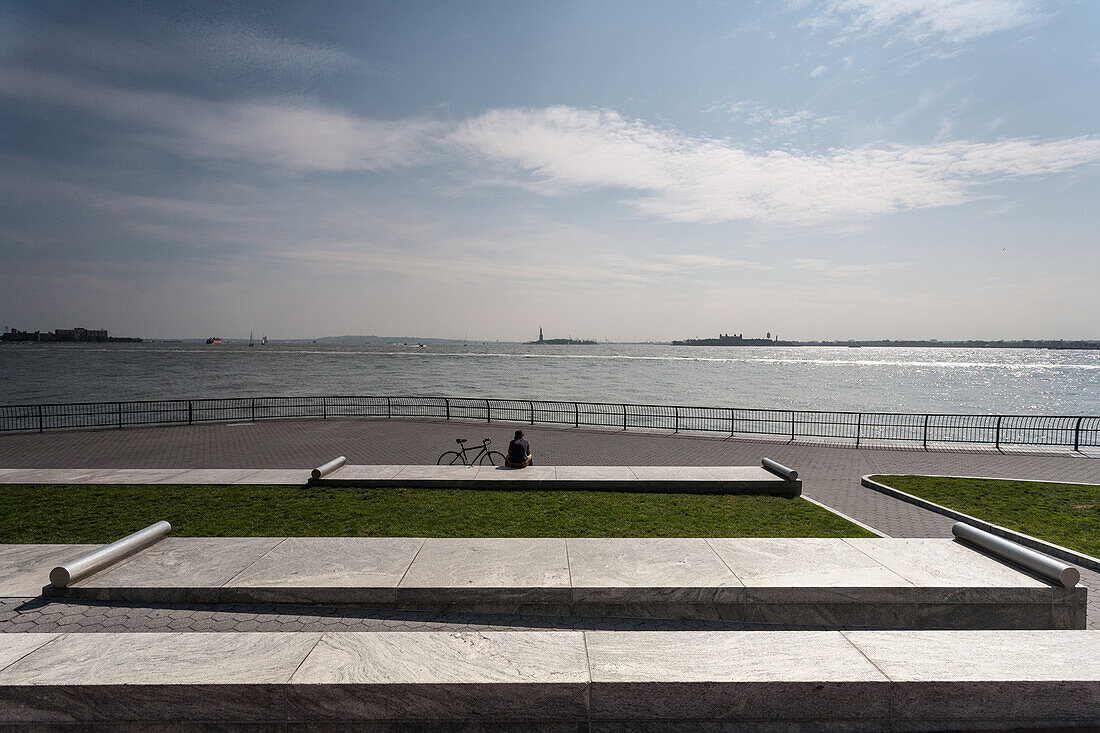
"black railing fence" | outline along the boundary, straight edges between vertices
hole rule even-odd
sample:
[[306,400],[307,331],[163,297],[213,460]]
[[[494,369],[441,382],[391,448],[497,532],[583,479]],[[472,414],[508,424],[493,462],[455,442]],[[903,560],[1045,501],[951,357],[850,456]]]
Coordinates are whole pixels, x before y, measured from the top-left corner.
[[1040,446],[1073,448],[1100,447],[1100,417],[873,413],[708,407],[464,398],[376,396],[322,396],[314,397],[259,397],[0,406],[0,432],[116,427],[293,418],[326,418],[349,417],[387,418],[404,417],[575,426],[601,426],[611,428],[779,437],[794,440],[801,438],[855,442],[902,442],[927,446],[931,444],[977,444],[999,446]]

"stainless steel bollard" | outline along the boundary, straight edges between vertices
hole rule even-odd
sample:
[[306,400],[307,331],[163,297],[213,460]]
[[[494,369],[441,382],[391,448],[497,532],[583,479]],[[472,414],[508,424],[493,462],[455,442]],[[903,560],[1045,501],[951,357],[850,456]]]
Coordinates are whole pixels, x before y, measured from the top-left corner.
[[340,456],[316,468],[311,471],[311,478],[315,480],[332,473],[339,468],[346,464],[346,457]]
[[1055,581],[1067,588],[1073,587],[1080,581],[1080,573],[1077,568],[1035,551],[962,522],[956,522],[952,529],[953,535],[960,540],[967,542],[1042,576]]
[[160,521],[128,536],[52,569],[49,576],[51,584],[57,588],[64,588],[71,583],[95,573],[160,541],[171,531],[171,525],[166,521]]
[[781,477],[791,481],[797,480],[798,476],[798,472],[770,459],[765,457],[761,462],[763,468]]

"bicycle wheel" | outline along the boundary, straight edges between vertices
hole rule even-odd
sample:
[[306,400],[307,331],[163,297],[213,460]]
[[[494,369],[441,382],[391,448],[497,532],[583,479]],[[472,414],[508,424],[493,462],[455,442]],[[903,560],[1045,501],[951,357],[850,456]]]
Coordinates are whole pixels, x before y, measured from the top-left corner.
[[504,464],[506,459],[503,453],[496,451],[489,451],[480,458],[479,465],[493,465],[495,466]]
[[464,465],[461,454],[455,451],[446,451],[437,459],[437,465]]

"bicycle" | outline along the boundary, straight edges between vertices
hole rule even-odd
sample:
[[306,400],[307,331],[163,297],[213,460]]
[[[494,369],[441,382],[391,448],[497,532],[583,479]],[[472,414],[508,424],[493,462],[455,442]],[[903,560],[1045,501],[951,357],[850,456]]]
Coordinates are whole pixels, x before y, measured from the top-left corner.
[[480,465],[503,465],[506,457],[501,452],[488,449],[492,439],[486,437],[480,446],[480,450],[471,460],[467,461],[467,452],[475,450],[462,445],[468,441],[463,438],[455,439],[461,451],[446,451],[437,459],[437,465],[464,465],[471,466],[475,464]]

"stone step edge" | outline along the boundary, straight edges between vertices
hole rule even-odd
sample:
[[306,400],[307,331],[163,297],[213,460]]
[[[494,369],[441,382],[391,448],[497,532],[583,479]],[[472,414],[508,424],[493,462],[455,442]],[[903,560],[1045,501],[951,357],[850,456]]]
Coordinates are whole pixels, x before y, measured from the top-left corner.
[[745,631],[739,632],[503,631],[495,632],[412,632],[70,633],[5,635],[12,651],[0,650],[0,723],[173,720],[236,721],[620,721],[685,720],[789,722],[858,721],[865,725],[922,721],[922,729],[934,729],[939,721],[982,727],[992,724],[1094,725],[1100,723],[1100,632],[989,632]]

